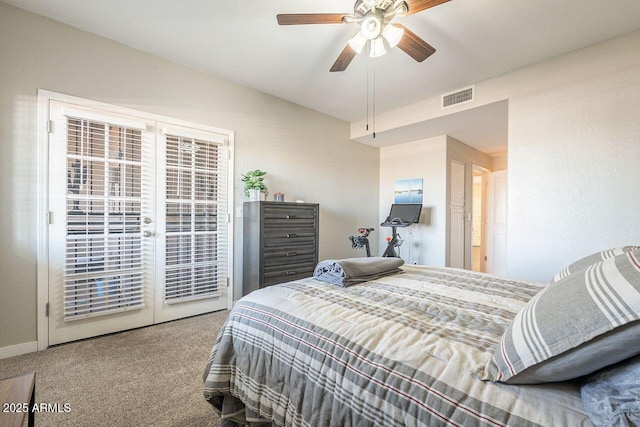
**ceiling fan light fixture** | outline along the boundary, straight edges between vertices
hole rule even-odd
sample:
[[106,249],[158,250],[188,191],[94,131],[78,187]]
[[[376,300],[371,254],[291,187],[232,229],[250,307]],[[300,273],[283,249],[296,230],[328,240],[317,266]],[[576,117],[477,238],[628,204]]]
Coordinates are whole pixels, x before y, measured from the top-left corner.
[[344,15],[342,19],[343,23],[349,24],[350,23],[354,23],[358,20],[357,19],[355,16],[349,15]]
[[381,34],[382,30],[382,18],[376,14],[372,14],[363,19],[361,26],[361,32],[364,37],[370,40],[374,40]]
[[397,27],[393,25],[389,24],[384,27],[382,34],[389,44],[391,48],[397,46],[404,34],[404,28]]
[[386,52],[386,51],[382,37],[379,37],[371,41],[370,51],[370,55],[369,56],[373,58],[383,56]]
[[406,15],[409,11],[409,7],[407,3],[403,0],[399,0],[393,5],[394,13],[395,15],[399,15],[401,16]]
[[361,54],[365,45],[366,45],[368,39],[364,37],[361,33],[362,32],[358,32],[353,38],[348,41],[349,46],[356,52],[359,54]]

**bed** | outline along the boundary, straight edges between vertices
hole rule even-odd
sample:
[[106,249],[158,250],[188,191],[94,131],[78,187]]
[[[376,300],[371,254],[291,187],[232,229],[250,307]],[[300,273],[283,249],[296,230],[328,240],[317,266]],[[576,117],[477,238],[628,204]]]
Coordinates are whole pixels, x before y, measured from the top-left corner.
[[403,265],[400,272],[347,287],[341,287],[312,278],[298,280],[255,291],[238,301],[217,337],[204,372],[204,396],[221,415],[221,426],[241,425],[318,426],[440,426],[593,426],[582,404],[579,384],[575,381],[517,385],[487,380],[486,375],[504,334],[518,313],[549,285],[501,278],[458,269]]

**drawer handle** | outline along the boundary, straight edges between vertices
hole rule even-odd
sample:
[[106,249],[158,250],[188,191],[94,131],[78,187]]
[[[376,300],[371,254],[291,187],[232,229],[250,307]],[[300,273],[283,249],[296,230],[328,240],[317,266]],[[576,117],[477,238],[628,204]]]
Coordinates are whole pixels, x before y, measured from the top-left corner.
[[296,273],[296,271],[288,271],[287,270],[286,275],[295,275]]
[[287,258],[288,257],[291,256],[295,256],[298,254],[295,252],[289,252],[291,253],[286,253]]
[[286,219],[294,219],[298,216],[295,215],[286,215]]
[[297,236],[296,233],[289,233],[285,235],[287,236],[285,237],[290,238],[295,238]]

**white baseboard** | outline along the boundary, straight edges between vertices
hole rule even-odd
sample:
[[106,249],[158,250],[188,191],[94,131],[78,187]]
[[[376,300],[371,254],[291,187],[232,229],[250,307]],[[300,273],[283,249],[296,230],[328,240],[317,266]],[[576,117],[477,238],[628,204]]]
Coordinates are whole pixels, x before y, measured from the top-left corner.
[[0,359],[2,359],[20,355],[38,351],[38,345],[37,341],[33,341],[4,347],[0,347]]

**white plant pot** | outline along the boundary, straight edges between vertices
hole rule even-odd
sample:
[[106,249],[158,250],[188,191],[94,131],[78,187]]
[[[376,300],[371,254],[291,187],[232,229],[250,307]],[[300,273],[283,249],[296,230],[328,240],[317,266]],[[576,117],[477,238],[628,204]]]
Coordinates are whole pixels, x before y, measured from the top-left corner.
[[264,195],[260,190],[250,189],[248,190],[249,194],[249,201],[262,201],[264,196]]

